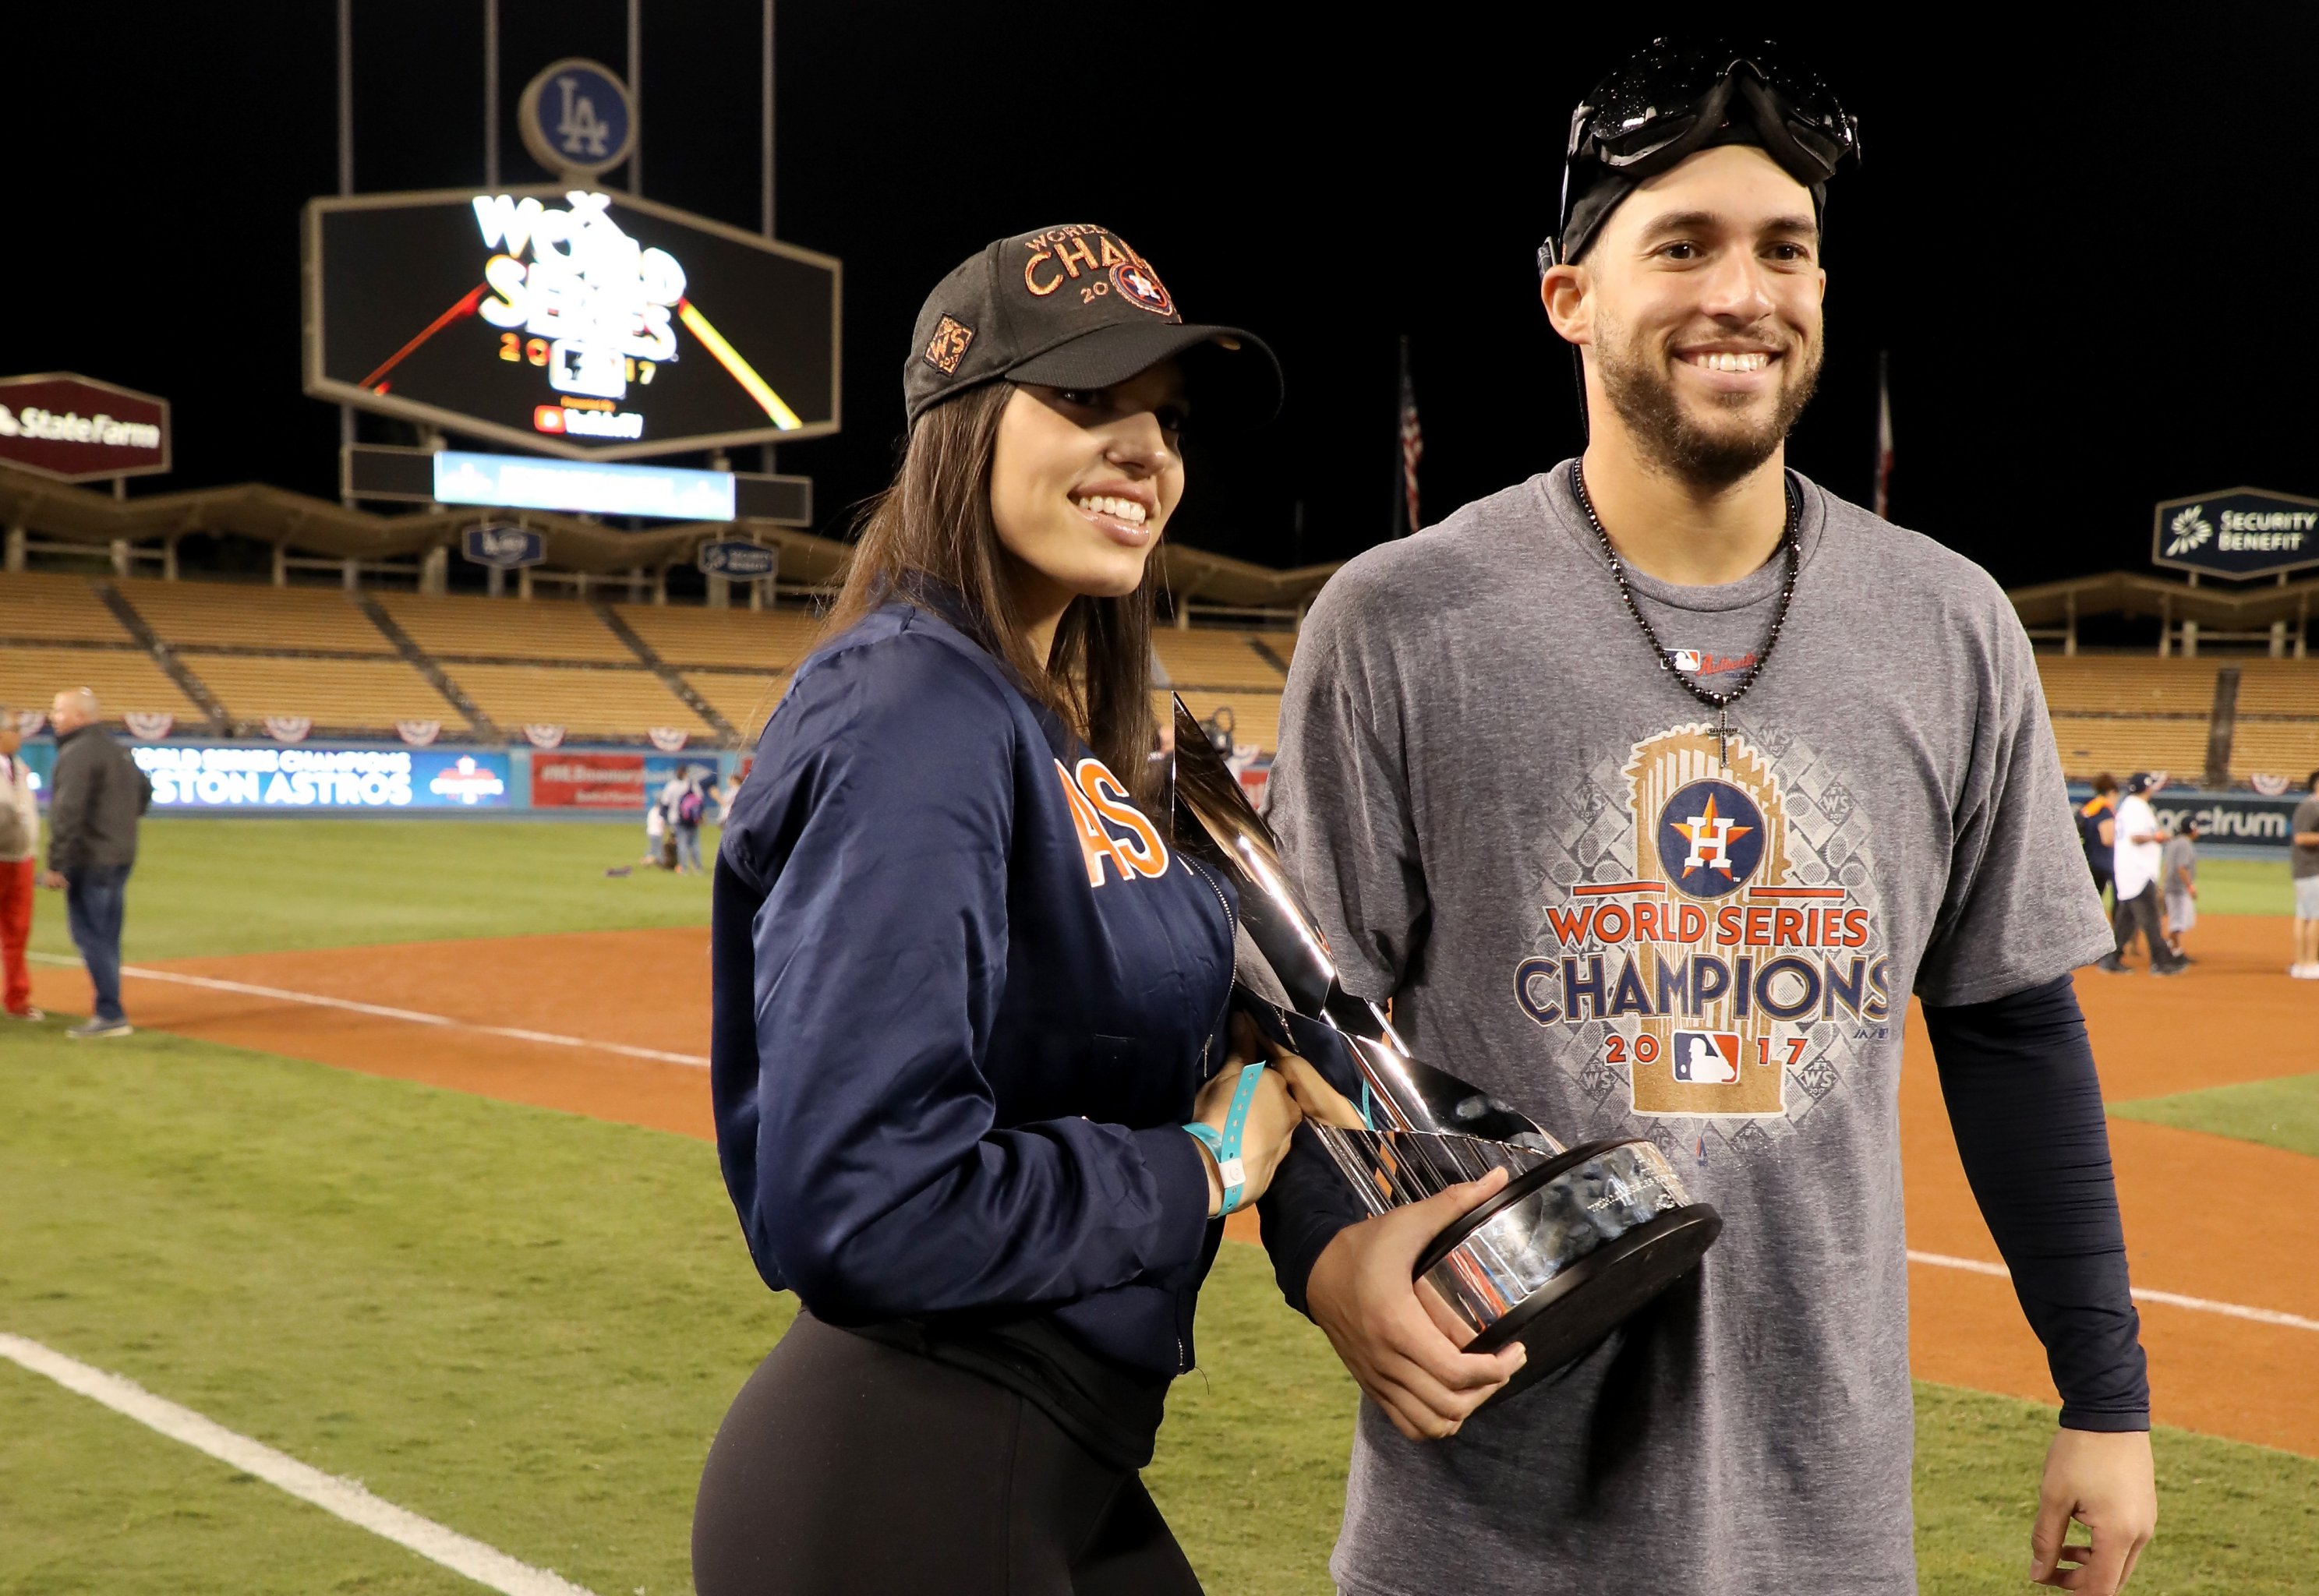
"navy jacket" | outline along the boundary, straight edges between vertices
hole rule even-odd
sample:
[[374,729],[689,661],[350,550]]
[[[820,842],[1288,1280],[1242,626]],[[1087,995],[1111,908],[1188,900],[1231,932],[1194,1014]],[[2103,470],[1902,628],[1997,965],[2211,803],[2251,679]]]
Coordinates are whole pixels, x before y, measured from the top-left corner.
[[808,659],[771,717],[724,832],[714,879],[712,1086],[721,1165],[758,1270],[775,1289],[794,1289],[815,1315],[837,1325],[1046,1312],[1084,1347],[1156,1379],[1190,1367],[1193,1302],[1222,1231],[1209,1222],[1204,1155],[1184,1130],[1198,1084],[1221,1062],[1235,906],[1214,875],[1171,852],[1106,771],[982,649],[940,616],[898,602],[880,609]]

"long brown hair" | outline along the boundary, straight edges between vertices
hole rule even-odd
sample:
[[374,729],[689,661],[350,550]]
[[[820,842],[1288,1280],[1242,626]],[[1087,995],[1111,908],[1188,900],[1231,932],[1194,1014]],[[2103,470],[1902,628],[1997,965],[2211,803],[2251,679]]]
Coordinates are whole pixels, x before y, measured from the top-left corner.
[[917,418],[893,483],[869,506],[845,581],[829,615],[825,636],[835,636],[894,597],[909,598],[937,583],[962,599],[971,636],[1006,665],[1025,690],[1085,741],[1148,811],[1157,792],[1149,756],[1156,733],[1151,704],[1150,629],[1160,562],[1148,559],[1139,588],[1122,599],[1075,598],[1057,626],[1049,659],[1035,658],[1006,575],[1012,555],[1000,542],[990,504],[991,474],[1001,417],[1016,389],[998,380],[936,405]]

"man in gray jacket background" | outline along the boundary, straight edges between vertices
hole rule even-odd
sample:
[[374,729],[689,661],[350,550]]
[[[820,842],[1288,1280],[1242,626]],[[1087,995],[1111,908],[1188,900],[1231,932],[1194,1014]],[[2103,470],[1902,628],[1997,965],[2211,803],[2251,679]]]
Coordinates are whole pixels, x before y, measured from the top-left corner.
[[68,927],[95,989],[91,1019],[67,1032],[80,1040],[129,1035],[131,1031],[120,1001],[121,940],[127,879],[134,864],[139,822],[150,802],[151,784],[128,754],[99,725],[99,701],[92,690],[82,688],[58,693],[50,715],[59,743],[51,777],[49,862],[43,886],[66,891]]

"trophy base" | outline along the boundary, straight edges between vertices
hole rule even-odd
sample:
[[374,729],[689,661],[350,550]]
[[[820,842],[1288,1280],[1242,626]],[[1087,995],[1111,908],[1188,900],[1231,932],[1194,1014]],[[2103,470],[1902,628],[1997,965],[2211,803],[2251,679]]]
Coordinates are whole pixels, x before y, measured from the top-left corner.
[[1709,1204],[1691,1203],[1665,1161],[1647,1142],[1614,1141],[1584,1144],[1523,1173],[1438,1236],[1416,1265],[1416,1276],[1430,1279],[1454,1313],[1476,1328],[1468,1349],[1491,1352],[1519,1339],[1528,1349],[1528,1362],[1489,1402],[1501,1402],[1575,1360],[1697,1266],[1721,1230],[1721,1215]]

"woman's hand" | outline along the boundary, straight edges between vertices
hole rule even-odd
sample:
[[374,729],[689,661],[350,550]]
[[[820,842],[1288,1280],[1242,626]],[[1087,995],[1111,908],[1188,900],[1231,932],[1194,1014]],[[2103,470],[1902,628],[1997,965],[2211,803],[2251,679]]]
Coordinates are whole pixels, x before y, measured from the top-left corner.
[[[1232,1019],[1232,1047],[1223,1068],[1202,1087],[1195,1102],[1194,1118],[1223,1132],[1243,1068],[1268,1053],[1276,1067],[1267,1068],[1259,1079],[1242,1125],[1241,1153],[1243,1172],[1241,1206],[1251,1205],[1266,1191],[1288,1148],[1293,1132],[1304,1114],[1278,1063],[1285,1059],[1311,1071],[1303,1060],[1265,1043],[1248,1017],[1236,1012]],[[1214,1157],[1202,1145],[1208,1178],[1211,1218],[1221,1212],[1224,1186]]]

